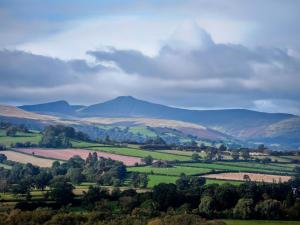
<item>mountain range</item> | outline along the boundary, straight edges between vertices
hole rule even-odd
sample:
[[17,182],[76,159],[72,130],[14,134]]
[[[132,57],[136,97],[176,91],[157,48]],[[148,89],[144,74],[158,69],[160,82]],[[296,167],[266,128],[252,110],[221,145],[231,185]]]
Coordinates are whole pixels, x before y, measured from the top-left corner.
[[[101,103],[88,106],[76,105],[71,105],[65,101],[59,101],[41,104],[20,106],[19,109],[29,112],[40,114],[55,116],[62,121],[70,120],[77,123],[117,126],[123,125],[130,126],[135,126],[140,125],[155,129],[159,127],[163,128],[177,129],[189,135],[199,134],[200,138],[225,139],[236,139],[241,141],[250,143],[261,142],[275,146],[282,146],[292,148],[299,148],[300,144],[300,117],[291,114],[281,113],[269,113],[243,109],[202,110],[193,110],[171,107],[140,100],[130,96],[121,96],[114,99]],[[155,120],[155,123],[149,123],[150,118]],[[184,124],[179,126],[180,122]],[[169,124],[178,124],[173,126]]]

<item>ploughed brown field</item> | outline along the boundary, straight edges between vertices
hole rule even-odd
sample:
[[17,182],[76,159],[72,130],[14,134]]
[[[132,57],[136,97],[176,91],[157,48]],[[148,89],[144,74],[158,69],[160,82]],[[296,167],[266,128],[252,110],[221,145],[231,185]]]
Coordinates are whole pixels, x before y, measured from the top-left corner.
[[28,155],[21,153],[13,151],[1,151],[0,153],[6,155],[6,156],[8,159],[9,160],[25,164],[27,163],[31,163],[33,165],[43,167],[51,167],[53,162],[55,161],[55,160],[40,158],[35,157],[30,155]]
[[84,149],[51,149],[31,148],[23,148],[21,149],[13,149],[16,151],[31,154],[47,157],[55,159],[67,160],[76,155],[80,156],[81,158],[86,159],[90,153],[96,152],[99,158],[100,157],[107,158],[111,158],[111,159],[123,162],[124,164],[128,166],[132,166],[136,163],[142,164],[141,159],[142,158],[135,157],[118,155],[109,153],[93,151]]
[[289,176],[275,175],[271,175],[255,173],[244,173],[242,172],[236,173],[228,172],[230,173],[211,174],[201,176],[204,177],[213,179],[228,180],[237,180],[241,181],[245,180],[245,175],[248,175],[251,181],[264,182],[270,183],[277,182],[286,182],[288,181],[293,177]]

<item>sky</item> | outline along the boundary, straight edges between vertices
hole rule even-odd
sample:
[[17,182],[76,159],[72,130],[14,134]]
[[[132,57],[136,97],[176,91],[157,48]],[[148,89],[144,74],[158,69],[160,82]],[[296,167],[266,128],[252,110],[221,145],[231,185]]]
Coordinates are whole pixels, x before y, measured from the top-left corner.
[[124,95],[177,107],[197,109],[243,108],[269,112],[284,112],[300,115],[300,0],[254,0],[250,1],[232,0],[153,0],[145,1],[113,0],[107,1],[97,0],[0,0],[0,103],[16,105],[31,104],[61,100],[66,100],[73,104],[94,104]]

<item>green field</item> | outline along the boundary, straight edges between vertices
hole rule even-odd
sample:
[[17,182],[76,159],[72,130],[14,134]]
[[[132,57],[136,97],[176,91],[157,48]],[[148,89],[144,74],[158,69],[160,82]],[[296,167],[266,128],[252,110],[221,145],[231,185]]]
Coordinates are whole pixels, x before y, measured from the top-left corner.
[[293,172],[293,168],[295,168],[290,165],[292,164],[288,164],[290,166],[285,166],[286,164],[277,164],[279,163],[273,164],[274,163],[265,164],[253,162],[215,162],[218,164],[225,165],[236,166],[241,167],[247,169],[253,169],[258,170],[262,172],[276,172],[289,173]]
[[291,162],[291,159],[284,156],[285,157],[279,156],[253,156],[253,158],[263,159],[266,158],[270,158],[273,162],[277,161],[278,162]]
[[134,126],[129,128],[129,132],[130,132],[134,134],[138,134],[149,137],[153,137],[153,138],[157,137],[156,133],[147,128],[148,127],[142,126]]
[[0,168],[9,169],[13,168],[12,167],[8,165],[1,163],[0,164]]
[[17,135],[13,137],[7,136],[5,135],[5,131],[4,133],[3,130],[0,133],[0,144],[3,144],[9,147],[12,144],[14,144],[18,142],[21,143],[30,142],[34,144],[38,144],[41,139],[41,134],[37,133],[25,133],[17,132]]
[[173,150],[156,150],[156,152],[167,153],[177,155],[188,156],[192,156],[194,153],[199,154],[200,157],[205,157],[205,153],[197,152],[193,151],[189,151]]
[[128,171],[133,172],[139,172],[143,173],[152,174],[169,175],[178,176],[182,173],[184,173],[187,175],[201,174],[205,174],[211,171],[210,169],[191,167],[177,166],[166,168],[160,168],[148,166],[143,166],[145,167],[132,167],[128,168]]
[[185,156],[174,155],[165,153],[162,153],[154,151],[150,151],[132,148],[124,147],[90,147],[92,148],[88,148],[88,149],[106,152],[122,155],[139,157],[142,158],[151,155],[154,159],[163,160],[169,160],[169,161],[173,160],[186,161],[191,160],[191,157]]
[[[160,183],[175,183],[178,178],[179,180],[179,176],[175,176],[159,175],[148,175],[148,188],[152,188]],[[235,185],[239,185],[244,182],[236,181],[227,181],[211,179],[206,179],[206,184],[218,184],[220,185],[225,183],[229,183]]]
[[175,176],[156,175],[148,175],[148,183],[147,187],[149,188],[153,188],[154,186],[159,184],[160,183],[175,183],[176,181],[179,177]]
[[97,147],[106,146],[103,144],[95,143],[82,141],[72,140],[71,141],[72,147],[75,148],[86,148],[93,147]]
[[221,220],[225,222],[226,222],[227,225],[300,225],[300,221],[285,221],[267,220]]
[[231,171],[248,172],[255,172],[274,173],[291,173],[293,170],[293,165],[287,164],[290,166],[285,167],[285,164],[262,164],[253,162],[228,162],[224,161],[218,162],[219,161],[212,163],[184,163],[180,165],[201,168],[205,168],[219,170]]

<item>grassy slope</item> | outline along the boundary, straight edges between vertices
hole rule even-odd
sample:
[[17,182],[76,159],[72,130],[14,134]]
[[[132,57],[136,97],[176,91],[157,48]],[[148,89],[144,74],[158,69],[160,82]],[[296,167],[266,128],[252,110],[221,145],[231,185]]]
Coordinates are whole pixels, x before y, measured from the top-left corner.
[[177,155],[188,156],[193,156],[191,155],[195,153],[197,154],[201,157],[205,157],[205,153],[191,151],[187,151],[173,150],[156,150],[156,152],[166,153],[171,154]]
[[136,149],[125,147],[91,147],[93,148],[89,148],[89,149],[112,153],[121,155],[132,156],[140,157],[142,158],[147,156],[150,155],[155,159],[164,160],[177,160],[184,161],[191,160],[191,157],[185,156],[181,156],[164,153],[157,152],[153,151],[151,151]]
[[148,186],[146,187],[151,188],[155,187],[154,186],[159,184],[160,183],[175,183],[176,181],[179,177],[173,176],[157,175],[148,175]]
[[143,126],[134,126],[129,128],[129,132],[133,133],[134,134],[139,134],[149,137],[155,137],[153,138],[157,137],[156,133],[148,129],[147,127]]

